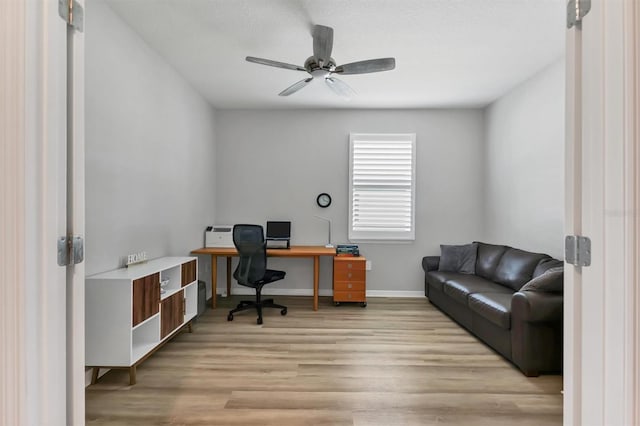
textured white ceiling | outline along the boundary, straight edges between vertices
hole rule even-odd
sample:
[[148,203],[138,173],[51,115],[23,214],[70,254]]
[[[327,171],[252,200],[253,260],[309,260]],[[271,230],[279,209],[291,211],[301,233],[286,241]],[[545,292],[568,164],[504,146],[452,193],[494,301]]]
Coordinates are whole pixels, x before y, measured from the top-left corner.
[[[484,106],[564,55],[564,0],[106,0],[115,11],[217,108],[415,108]],[[312,54],[311,30],[314,23],[334,27],[333,58],[340,64],[361,60],[392,56],[396,58],[396,69],[388,72],[340,77],[358,93],[350,102],[339,98],[319,80],[289,97],[276,96],[280,91],[308,75],[303,72],[274,68],[247,62],[245,56],[255,56],[300,65]]]

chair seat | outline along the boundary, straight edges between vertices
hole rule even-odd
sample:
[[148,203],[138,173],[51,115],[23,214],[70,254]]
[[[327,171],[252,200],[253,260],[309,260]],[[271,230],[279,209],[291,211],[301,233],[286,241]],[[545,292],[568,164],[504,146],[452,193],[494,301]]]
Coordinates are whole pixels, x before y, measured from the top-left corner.
[[287,272],[283,271],[267,269],[264,276],[260,282],[269,283],[267,282],[272,282],[274,281],[283,279],[285,277],[286,273]]
[[238,281],[239,284],[249,287],[255,288],[260,287],[266,284],[279,280],[284,279],[286,272],[284,271],[266,269],[263,277],[259,280],[252,283],[243,283]]

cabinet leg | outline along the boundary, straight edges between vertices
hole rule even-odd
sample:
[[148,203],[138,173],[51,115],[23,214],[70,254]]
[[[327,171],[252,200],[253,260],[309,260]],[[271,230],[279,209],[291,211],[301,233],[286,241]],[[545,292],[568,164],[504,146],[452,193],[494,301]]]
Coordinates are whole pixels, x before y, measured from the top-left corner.
[[96,384],[99,376],[100,367],[93,367],[92,372],[91,384],[93,385]]
[[189,322],[188,327],[188,331],[189,333],[193,333],[192,322]]
[[135,385],[136,383],[136,366],[134,365],[129,368],[129,384],[131,385]]

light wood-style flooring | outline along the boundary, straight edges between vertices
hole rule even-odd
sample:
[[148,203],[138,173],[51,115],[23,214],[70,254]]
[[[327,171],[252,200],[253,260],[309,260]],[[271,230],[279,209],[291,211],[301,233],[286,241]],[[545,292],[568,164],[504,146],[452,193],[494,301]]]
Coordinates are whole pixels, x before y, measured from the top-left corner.
[[329,298],[320,298],[320,310],[313,312],[311,297],[276,297],[276,302],[288,305],[288,316],[281,316],[279,310],[266,310],[263,326],[256,325],[256,315],[249,311],[237,314],[231,323],[226,320],[227,312],[240,298],[220,299],[217,310],[208,309],[194,324],[193,333],[183,332],[138,367],[138,384],[129,387],[127,371],[112,370],[86,390],[87,425],[227,425],[231,426],[300,425],[446,425],[537,426],[562,424],[562,376],[525,377],[518,370],[431,305],[426,298],[407,299],[369,298],[367,308],[345,304],[335,307]]

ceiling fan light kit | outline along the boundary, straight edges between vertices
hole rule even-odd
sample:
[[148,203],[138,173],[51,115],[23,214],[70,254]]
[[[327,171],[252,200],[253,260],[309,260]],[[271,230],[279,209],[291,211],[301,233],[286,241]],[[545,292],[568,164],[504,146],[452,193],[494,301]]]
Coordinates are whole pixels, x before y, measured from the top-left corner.
[[331,90],[342,98],[349,99],[355,95],[355,91],[343,81],[334,76],[341,75],[361,74],[393,70],[395,66],[395,58],[382,58],[354,62],[338,66],[331,56],[333,44],[333,28],[316,24],[313,30],[313,54],[305,61],[304,66],[300,66],[251,56],[246,57],[247,61],[259,64],[298,71],[307,72],[311,76],[297,82],[280,92],[278,96],[288,96],[298,91],[316,79],[323,80]]

